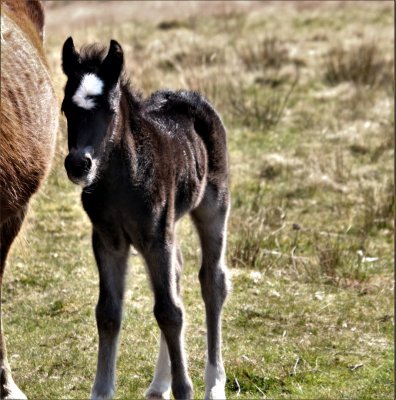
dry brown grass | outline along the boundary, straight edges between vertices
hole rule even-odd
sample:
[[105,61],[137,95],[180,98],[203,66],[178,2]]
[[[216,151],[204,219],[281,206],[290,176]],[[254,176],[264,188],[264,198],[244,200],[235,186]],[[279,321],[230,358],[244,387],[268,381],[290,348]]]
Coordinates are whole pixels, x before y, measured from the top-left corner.
[[393,63],[386,61],[383,57],[377,44],[373,42],[365,42],[348,49],[339,44],[332,47],[325,56],[324,67],[324,78],[326,82],[332,85],[336,85],[345,81],[350,81],[359,85],[367,85],[372,86],[377,84],[388,85],[392,82],[393,72]]
[[228,87],[223,89],[227,97],[226,107],[232,118],[244,126],[248,127],[259,128],[264,132],[276,126],[280,121],[288,104],[289,100],[292,95],[298,80],[298,75],[296,75],[296,79],[285,88],[275,90],[266,88],[261,85],[257,84],[245,88],[241,83],[237,84],[230,83]]
[[279,39],[272,35],[268,35],[254,43],[241,43],[237,49],[237,53],[244,65],[246,69],[251,70],[259,69],[264,70],[267,68],[273,68],[278,69],[283,65],[289,61],[288,51],[284,44]]

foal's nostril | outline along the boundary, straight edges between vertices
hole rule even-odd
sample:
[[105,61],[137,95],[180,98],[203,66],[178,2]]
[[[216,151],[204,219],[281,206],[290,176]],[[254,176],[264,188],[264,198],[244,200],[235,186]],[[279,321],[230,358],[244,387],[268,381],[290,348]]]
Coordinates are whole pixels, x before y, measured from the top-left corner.
[[90,154],[86,154],[85,157],[85,166],[84,168],[87,173],[91,168],[92,164],[92,158]]

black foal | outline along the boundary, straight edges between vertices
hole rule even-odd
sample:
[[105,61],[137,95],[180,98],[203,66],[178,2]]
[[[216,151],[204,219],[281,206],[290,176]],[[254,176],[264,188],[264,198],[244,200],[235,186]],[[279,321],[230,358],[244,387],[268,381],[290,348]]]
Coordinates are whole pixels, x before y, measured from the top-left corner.
[[202,250],[202,262],[199,277],[206,309],[208,356],[205,375],[205,398],[224,399],[226,378],[221,353],[221,310],[227,294],[227,271],[225,265],[226,228],[229,206],[227,151],[225,128],[213,107],[199,93],[184,91],[158,91],[145,100],[132,90],[123,72],[123,49],[113,39],[108,50],[96,45],[86,46],[78,54],[70,37],[63,46],[63,69],[68,78],[62,108],[68,123],[68,141],[69,153],[64,162],[70,181],[83,185],[82,203],[93,224],[92,242],[100,278],[100,293],[96,313],[99,336],[99,350],[97,371],[91,398],[109,398],[114,395],[117,342],[120,328],[128,253],[131,245],[138,250],[146,262],[155,299],[154,314],[161,330],[160,350],[153,380],[146,393],[146,398],[169,398],[171,388],[176,399],[189,399],[193,397],[192,383],[188,375],[183,342],[183,309],[180,297],[179,283],[182,259],[175,235],[176,222],[186,213],[190,213],[199,234]]

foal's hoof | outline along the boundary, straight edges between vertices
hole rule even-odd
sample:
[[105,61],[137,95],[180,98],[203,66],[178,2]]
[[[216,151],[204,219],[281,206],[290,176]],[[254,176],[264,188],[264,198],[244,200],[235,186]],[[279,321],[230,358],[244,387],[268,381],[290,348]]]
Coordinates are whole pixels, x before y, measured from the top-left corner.
[[159,400],[164,399],[169,400],[170,398],[171,393],[170,389],[165,391],[157,390],[155,388],[151,388],[151,387],[146,391],[145,395],[145,399],[148,400]]
[[91,393],[90,400],[109,400],[113,398],[114,396],[114,391],[113,389],[105,390],[97,390],[93,389]]
[[207,391],[205,394],[204,400],[225,400],[226,398],[224,386],[219,386],[221,385],[217,386],[216,386]]
[[190,400],[194,399],[194,395],[192,383],[190,379],[188,378],[185,382],[181,382],[178,384],[173,383],[172,386],[172,391],[175,399],[178,400]]
[[101,396],[103,395],[91,395],[90,400],[110,400],[114,397],[111,395],[107,395]]
[[205,393],[204,400],[222,400],[226,399],[225,390],[226,381],[226,377],[223,365],[220,363],[216,365],[211,365],[213,364],[208,363],[206,367],[205,374]]
[[1,382],[1,400],[27,400],[26,396],[18,387],[11,378],[11,380],[9,380],[5,382]]

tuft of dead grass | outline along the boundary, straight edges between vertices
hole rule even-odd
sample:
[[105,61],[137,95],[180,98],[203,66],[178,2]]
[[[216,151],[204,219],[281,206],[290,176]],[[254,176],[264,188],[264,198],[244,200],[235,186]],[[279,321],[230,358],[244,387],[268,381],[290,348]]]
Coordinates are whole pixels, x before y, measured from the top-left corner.
[[315,245],[317,264],[319,268],[319,273],[320,279],[327,283],[339,285],[346,279],[351,279],[359,281],[364,281],[367,277],[362,267],[362,259],[360,254],[363,254],[364,241],[356,241],[356,242],[349,240],[347,246],[345,243],[345,238],[340,235],[334,236],[330,236],[326,237],[315,237]]
[[289,57],[288,51],[284,43],[276,37],[272,35],[268,35],[254,43],[250,42],[241,44],[235,49],[238,56],[247,70],[262,70],[268,68],[278,69],[290,60]]
[[383,58],[377,44],[370,42],[363,42],[350,48],[346,48],[340,44],[333,45],[328,51],[324,58],[323,66],[325,82],[331,85],[336,85],[345,81],[350,81],[356,84],[373,86],[377,84],[388,84],[393,75],[390,63]]
[[362,231],[368,234],[374,230],[383,229],[388,229],[393,230],[394,228],[393,224],[395,213],[395,195],[393,182],[390,179],[384,186],[380,186],[363,188],[363,210],[360,215],[361,221],[360,223]]
[[266,131],[278,124],[283,116],[291,96],[295,89],[298,81],[298,73],[293,81],[288,86],[274,90],[270,89],[258,84],[251,85],[247,85],[240,83],[234,83],[229,85],[227,89],[227,94],[226,109],[230,114],[234,121],[244,126],[257,128],[262,131]]

